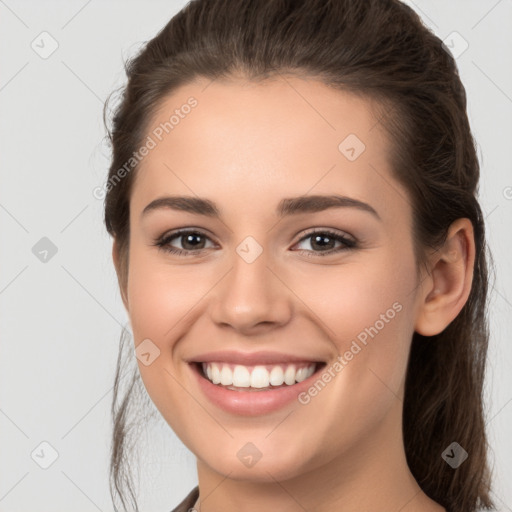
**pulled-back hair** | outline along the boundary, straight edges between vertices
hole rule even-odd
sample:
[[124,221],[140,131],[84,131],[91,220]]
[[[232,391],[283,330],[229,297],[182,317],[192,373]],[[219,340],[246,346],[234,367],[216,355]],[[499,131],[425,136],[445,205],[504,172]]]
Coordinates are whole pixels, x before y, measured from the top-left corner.
[[[472,285],[469,297],[459,314],[441,333],[427,338],[414,332],[407,370],[403,412],[403,436],[408,467],[424,492],[451,512],[469,512],[492,507],[483,404],[483,387],[488,339],[487,307],[488,269],[483,216],[478,201],[479,164],[466,110],[466,96],[454,58],[411,8],[397,0],[192,0],[125,65],[128,80],[113,114],[111,128],[107,128],[112,148],[109,180],[132,156],[147,135],[148,125],[160,105],[175,89],[197,78],[217,79],[241,75],[256,82],[286,74],[314,78],[334,88],[363,96],[376,105],[381,124],[392,140],[391,165],[394,177],[406,187],[413,210],[413,235],[417,268],[426,264],[427,248],[440,248],[453,221],[467,217],[473,225],[476,250]],[[126,508],[127,490],[132,501],[131,510],[138,510],[130,476],[130,429],[129,412],[142,417],[135,404],[141,387],[138,369],[135,365],[129,387],[121,394],[123,340],[122,336],[112,406],[114,424],[111,459],[111,492]],[[119,285],[126,287],[130,228],[129,205],[133,181],[137,166],[106,192],[104,224],[119,246]],[[469,458],[454,470],[440,455],[454,440],[468,452]]]

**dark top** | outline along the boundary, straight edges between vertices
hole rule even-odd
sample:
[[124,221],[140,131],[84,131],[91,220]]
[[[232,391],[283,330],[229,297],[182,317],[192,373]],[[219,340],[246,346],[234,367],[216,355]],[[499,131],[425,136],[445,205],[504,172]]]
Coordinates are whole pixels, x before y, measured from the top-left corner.
[[175,508],[170,512],[188,512],[194,505],[199,496],[199,490],[197,485],[189,493],[181,503]]

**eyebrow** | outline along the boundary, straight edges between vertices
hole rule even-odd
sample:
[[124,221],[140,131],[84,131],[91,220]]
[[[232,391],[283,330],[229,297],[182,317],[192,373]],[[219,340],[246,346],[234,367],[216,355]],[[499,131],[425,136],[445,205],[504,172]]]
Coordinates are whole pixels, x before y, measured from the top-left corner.
[[[355,208],[369,213],[379,220],[382,220],[379,214],[373,207],[366,203],[356,199],[339,195],[309,195],[290,198],[285,198],[280,201],[276,209],[277,216],[281,218],[290,215],[294,215],[304,213],[313,213],[335,208]],[[169,209],[187,212],[214,218],[221,218],[221,212],[214,202],[208,199],[191,196],[165,196],[154,200],[147,205],[142,212],[141,217],[152,211],[160,209]]]

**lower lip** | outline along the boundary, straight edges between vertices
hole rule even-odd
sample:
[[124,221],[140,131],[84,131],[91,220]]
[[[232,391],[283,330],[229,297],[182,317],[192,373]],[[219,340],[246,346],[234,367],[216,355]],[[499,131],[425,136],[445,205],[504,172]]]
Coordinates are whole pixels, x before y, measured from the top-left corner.
[[189,364],[198,381],[200,387],[205,396],[214,404],[227,412],[239,415],[248,416],[256,416],[272,412],[278,410],[297,399],[298,395],[307,390],[310,386],[318,377],[319,372],[324,368],[325,363],[319,363],[318,369],[309,377],[303,381],[290,386],[285,386],[265,391],[241,391],[231,390],[213,383],[203,376],[197,364]]

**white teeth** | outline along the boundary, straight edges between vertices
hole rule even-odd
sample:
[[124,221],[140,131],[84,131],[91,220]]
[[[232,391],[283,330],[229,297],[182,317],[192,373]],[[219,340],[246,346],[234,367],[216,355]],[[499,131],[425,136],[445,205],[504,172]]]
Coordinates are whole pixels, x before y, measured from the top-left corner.
[[281,367],[277,366],[271,370],[269,378],[270,382],[271,385],[275,386],[279,386],[283,384],[284,382],[284,374]]
[[[251,374],[251,387],[258,388],[263,388],[269,386],[269,373],[264,366],[255,366]],[[237,386],[234,379],[233,381],[233,385]]]
[[216,365],[212,365],[211,371],[212,375],[211,379],[214,384],[219,384],[221,380],[220,371],[218,366]]
[[316,363],[312,363],[307,366],[302,366],[297,369],[295,364],[277,365],[273,366],[269,372],[268,366],[258,365],[250,368],[242,365],[235,365],[232,370],[232,365],[221,363],[202,363],[203,372],[211,382],[225,386],[261,388],[266,388],[270,386],[292,385],[297,382],[301,382],[311,376],[314,372],[316,367]]
[[224,365],[220,373],[220,383],[223,385],[231,385],[233,382],[233,377],[231,369],[227,366]]
[[238,387],[251,387],[251,375],[247,368],[238,364],[234,369],[232,378],[232,382],[236,382]]
[[295,379],[297,382],[301,382],[307,378],[307,368],[301,368],[297,370],[296,374]]
[[291,385],[295,383],[295,367],[293,366],[288,366],[284,374],[284,381],[287,385]]

